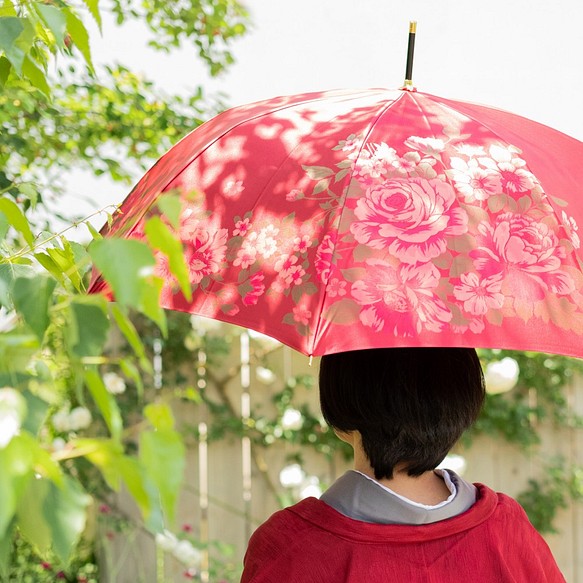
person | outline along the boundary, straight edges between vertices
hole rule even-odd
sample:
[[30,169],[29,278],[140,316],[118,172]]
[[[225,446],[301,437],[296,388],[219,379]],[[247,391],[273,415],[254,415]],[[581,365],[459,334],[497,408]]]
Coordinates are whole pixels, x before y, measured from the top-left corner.
[[322,415],[338,436],[354,448],[354,468],[342,476],[318,499],[310,497],[274,514],[252,534],[245,557],[241,583],[400,583],[466,581],[474,583],[557,583],[565,581],[548,547],[516,501],[481,484],[469,484],[452,471],[436,469],[467,428],[476,420],[485,398],[484,378],[475,349],[457,348],[394,348],[362,350],[328,355],[321,358],[319,382]]

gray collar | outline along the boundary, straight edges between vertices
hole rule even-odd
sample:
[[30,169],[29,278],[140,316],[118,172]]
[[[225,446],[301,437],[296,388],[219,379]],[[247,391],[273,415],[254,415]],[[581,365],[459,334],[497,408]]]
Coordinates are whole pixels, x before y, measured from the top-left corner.
[[466,482],[453,471],[447,470],[455,489],[455,493],[447,503],[432,507],[414,504],[400,496],[383,487],[371,479],[355,471],[349,471],[335,481],[332,486],[319,498],[324,502],[342,514],[353,519],[371,523],[390,524],[407,524],[414,525],[427,524],[447,519],[462,513],[469,509],[476,501],[476,487]]

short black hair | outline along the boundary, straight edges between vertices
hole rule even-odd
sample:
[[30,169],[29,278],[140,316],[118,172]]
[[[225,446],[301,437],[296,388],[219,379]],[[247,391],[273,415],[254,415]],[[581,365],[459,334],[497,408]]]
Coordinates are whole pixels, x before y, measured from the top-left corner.
[[381,348],[346,352],[322,356],[320,367],[319,380],[321,409],[325,420],[334,429],[346,432],[357,430],[361,433],[364,451],[372,466],[376,479],[392,478],[396,466],[402,463],[409,476],[417,476],[434,469],[445,457],[464,432],[477,419],[485,397],[484,377],[478,356],[473,348]]

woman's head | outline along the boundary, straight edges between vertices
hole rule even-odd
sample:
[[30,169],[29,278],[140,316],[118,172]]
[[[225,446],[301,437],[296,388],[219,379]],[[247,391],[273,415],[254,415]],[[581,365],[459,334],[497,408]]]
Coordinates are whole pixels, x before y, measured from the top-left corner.
[[464,348],[387,348],[355,351],[322,356],[320,367],[320,400],[323,416],[331,427],[341,432],[360,431],[363,448],[377,479],[391,478],[397,465],[402,466],[410,476],[417,476],[436,467],[464,432],[478,417],[485,395],[483,373],[475,350]]

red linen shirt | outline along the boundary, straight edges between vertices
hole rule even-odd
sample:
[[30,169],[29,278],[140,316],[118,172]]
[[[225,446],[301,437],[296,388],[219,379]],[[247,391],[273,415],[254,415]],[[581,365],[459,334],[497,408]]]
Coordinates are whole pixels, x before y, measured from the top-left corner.
[[546,543],[529,522],[523,510],[514,500],[477,483],[478,499],[470,509],[455,517],[430,524],[412,526],[408,525],[375,524],[354,520],[341,514],[320,500],[308,498],[271,516],[251,537],[244,562],[243,583],[446,583],[452,581],[476,583],[565,583]]

